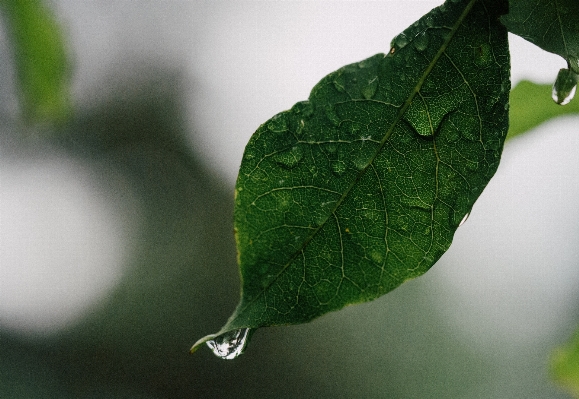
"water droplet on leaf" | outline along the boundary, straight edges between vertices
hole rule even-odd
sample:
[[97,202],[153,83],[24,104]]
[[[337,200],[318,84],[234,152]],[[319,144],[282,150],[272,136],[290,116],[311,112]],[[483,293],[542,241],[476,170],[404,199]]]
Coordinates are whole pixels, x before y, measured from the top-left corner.
[[377,76],[367,82],[369,83],[361,89],[361,92],[365,99],[371,99],[375,94],[378,87],[378,78]]
[[334,126],[339,126],[339,125],[341,122],[340,118],[339,118],[334,109],[333,106],[328,106],[326,109],[326,115],[327,117]]
[[481,68],[485,67],[491,64],[493,60],[492,49],[489,43],[483,43],[477,47],[475,47],[474,52],[474,61],[475,65]]
[[277,132],[283,132],[288,130],[286,116],[285,112],[283,112],[276,115],[272,118],[268,124],[268,128],[270,131]]
[[333,84],[337,91],[341,92],[345,92],[346,90],[346,79],[344,74],[339,74],[334,80]]
[[230,331],[218,336],[212,340],[206,342],[207,346],[212,350],[215,355],[223,359],[233,359],[242,354],[247,344],[251,329],[246,328]]
[[362,170],[366,168],[369,164],[371,159],[372,154],[369,150],[369,148],[366,152],[365,150],[361,149],[357,155],[353,157],[352,162],[355,168],[359,169],[357,170]]
[[569,103],[573,98],[575,94],[577,85],[579,79],[579,75],[571,70],[567,69],[560,69],[553,87],[552,93],[552,97],[555,102],[560,105],[565,105]]
[[306,118],[310,116],[314,113],[314,109],[312,104],[308,101],[302,101],[297,103],[292,107],[291,111],[302,116]]
[[363,69],[371,66],[372,64],[371,59],[368,59],[361,61],[357,64],[360,69]]
[[283,151],[279,153],[274,155],[274,158],[276,162],[289,169],[294,168],[301,161],[303,157],[303,152],[300,146],[294,146],[289,150]]
[[395,48],[400,49],[407,45],[408,43],[408,39],[404,33],[401,33],[394,38],[391,43],[391,47],[397,47]]
[[346,166],[344,162],[340,161],[335,161],[331,163],[331,166],[333,173],[339,176],[341,176],[346,170]]
[[429,40],[425,33],[426,32],[422,32],[413,40],[413,44],[417,51],[423,51],[427,48]]

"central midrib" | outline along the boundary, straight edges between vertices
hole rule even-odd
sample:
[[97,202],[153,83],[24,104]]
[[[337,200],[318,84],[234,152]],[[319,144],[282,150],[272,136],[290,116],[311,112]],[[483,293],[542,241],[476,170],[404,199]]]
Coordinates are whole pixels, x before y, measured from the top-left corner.
[[[377,149],[367,165],[359,171],[351,183],[341,196],[328,216],[307,238],[296,252],[291,256],[289,260],[272,280],[263,288],[261,292],[246,303],[243,302],[243,291],[241,306],[234,314],[220,333],[224,333],[233,328],[227,327],[231,324],[253,303],[268,290],[271,285],[283,274],[292,263],[305,249],[318,233],[326,224],[330,218],[339,208],[345,199],[374,161],[383,148],[410,105],[415,96],[420,90],[426,79],[454,37],[458,29],[474,5],[479,0],[471,0],[466,6],[435,56],[431,61],[405,102],[400,109],[398,114],[381,140]],[[234,328],[253,328],[256,326],[240,325]]]

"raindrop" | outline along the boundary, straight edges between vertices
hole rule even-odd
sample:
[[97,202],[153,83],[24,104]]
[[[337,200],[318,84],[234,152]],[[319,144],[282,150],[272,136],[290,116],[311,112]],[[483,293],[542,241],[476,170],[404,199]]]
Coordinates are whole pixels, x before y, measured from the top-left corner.
[[294,168],[300,162],[303,157],[303,152],[300,146],[294,146],[289,150],[283,151],[275,155],[274,156],[275,161],[285,167],[289,169]]
[[312,104],[308,101],[302,101],[297,103],[292,107],[291,111],[304,117],[307,118],[313,114],[314,113],[314,109]]
[[370,80],[369,80],[367,85],[361,89],[361,92],[365,99],[369,100],[370,99],[374,96],[377,90],[378,86],[378,78],[377,76]]
[[393,39],[391,43],[391,47],[397,47],[395,48],[400,49],[407,45],[408,43],[408,39],[404,33],[401,33]]
[[427,48],[429,40],[427,35],[423,32],[417,36],[413,41],[413,44],[417,51],[423,51]]
[[344,162],[340,161],[333,161],[331,165],[332,170],[335,175],[340,176],[346,171],[346,166]]
[[215,355],[223,359],[233,359],[242,354],[247,344],[251,329],[246,328],[230,331],[218,336],[214,339],[206,342],[207,346],[212,350]]
[[326,108],[326,115],[327,117],[334,126],[339,126],[341,122],[340,118],[338,116],[335,111],[333,105],[332,107],[331,105]]
[[579,75],[572,71],[568,69],[560,69],[553,87],[552,93],[552,97],[555,102],[560,105],[565,105],[569,103],[573,98],[575,94],[577,84],[579,79]]
[[271,119],[267,126],[270,131],[277,132],[283,132],[288,130],[285,112],[278,114],[271,118]]
[[305,125],[305,121],[302,119],[300,119],[297,124],[296,133],[297,136],[302,135]]
[[430,14],[425,17],[425,22],[427,26],[431,28],[434,27],[435,23],[434,22],[434,17]]
[[357,64],[360,69],[368,68],[368,67],[372,66],[372,59],[368,59],[361,61]]
[[483,68],[491,64],[493,60],[492,48],[491,48],[490,44],[486,43],[482,43],[482,44],[474,49],[474,62],[477,67]]
[[458,226],[459,227],[461,226],[466,222],[470,215],[470,212],[466,213],[462,220],[460,222]]
[[345,92],[346,90],[346,79],[344,75],[342,74],[340,74],[334,79],[333,84],[337,91],[341,92]]
[[366,168],[369,164],[371,160],[371,156],[372,154],[367,151],[360,149],[359,153],[358,155],[353,157],[352,162],[355,168],[359,169],[357,170],[362,170]]

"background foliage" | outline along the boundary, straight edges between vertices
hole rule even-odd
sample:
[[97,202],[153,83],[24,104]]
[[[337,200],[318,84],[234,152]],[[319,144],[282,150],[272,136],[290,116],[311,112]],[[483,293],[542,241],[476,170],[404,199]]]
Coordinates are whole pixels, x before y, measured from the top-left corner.
[[[191,77],[159,60],[126,57],[106,66],[113,78],[100,77],[87,86],[89,102],[76,108],[76,116],[50,140],[22,139],[40,131],[19,126],[8,106],[3,108],[1,153],[3,165],[15,158],[29,163],[46,156],[48,149],[60,159],[74,159],[86,167],[112,202],[122,197],[136,197],[134,208],[125,209],[125,217],[139,219],[122,279],[107,296],[66,327],[50,334],[24,334],[7,323],[0,334],[0,393],[11,398],[50,397],[186,398],[195,397],[457,397],[564,398],[547,380],[546,359],[553,346],[567,337],[576,323],[576,307],[565,308],[570,316],[539,335],[517,334],[517,339],[494,339],[501,323],[490,324],[490,345],[481,334],[466,339],[447,312],[449,308],[465,311],[464,319],[485,317],[484,312],[472,312],[458,301],[450,308],[454,291],[444,270],[493,272],[501,283],[489,290],[484,278],[474,280],[475,287],[485,287],[477,302],[491,302],[499,285],[518,279],[530,290],[537,280],[525,280],[534,274],[545,280],[529,260],[538,258],[551,268],[578,260],[573,252],[557,251],[542,259],[543,248],[558,248],[556,243],[573,235],[560,221],[575,220],[572,211],[565,211],[566,219],[546,218],[566,234],[531,251],[518,267],[527,274],[506,275],[507,264],[488,262],[485,267],[478,267],[474,258],[486,254],[482,253],[460,257],[461,237],[475,235],[482,249],[500,252],[496,241],[487,246],[479,226],[490,225],[497,218],[482,201],[468,223],[460,229],[456,250],[423,278],[410,282],[378,301],[332,314],[307,325],[258,332],[259,348],[228,364],[202,350],[194,358],[186,355],[191,340],[209,330],[217,330],[238,301],[238,280],[231,227],[233,198],[231,184],[191,151],[191,128],[186,109],[190,94],[186,92]],[[563,151],[577,143],[558,133],[573,132],[574,120],[551,134],[564,143],[546,163],[541,163],[550,141],[536,141],[547,133],[539,130],[529,136],[541,145],[539,155],[524,164],[538,175],[560,159],[573,159]],[[505,155],[504,171],[511,170],[516,159],[524,159],[527,143],[515,140]],[[563,164],[543,181],[574,182],[569,166]],[[512,284],[509,305],[520,301],[535,304],[533,296],[516,296],[516,284]],[[540,196],[542,203],[535,206],[535,220],[553,203]],[[542,316],[547,319],[562,308],[551,302]],[[515,191],[516,180],[502,187],[497,175],[497,191]],[[527,109],[534,98],[522,95],[528,101],[511,107]],[[559,197],[564,188],[562,184],[546,190]],[[516,213],[524,213],[523,196],[517,198]],[[536,305],[525,325],[538,318]],[[531,231],[522,231],[525,241],[533,239]],[[505,244],[508,252],[517,250],[513,242]],[[461,278],[461,285],[469,288],[469,278]],[[3,106],[12,98],[2,92]],[[512,210],[506,200],[498,207]],[[4,82],[12,81],[4,68]],[[531,190],[536,197],[546,189]],[[197,84],[201,97],[208,97]],[[500,231],[512,226],[500,224]],[[536,292],[549,288],[541,285]],[[3,56],[11,54],[4,47]]]

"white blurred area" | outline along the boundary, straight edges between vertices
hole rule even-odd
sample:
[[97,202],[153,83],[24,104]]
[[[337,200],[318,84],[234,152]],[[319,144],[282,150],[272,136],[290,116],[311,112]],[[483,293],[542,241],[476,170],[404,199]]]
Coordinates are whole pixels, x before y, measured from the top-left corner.
[[[233,186],[245,143],[258,126],[273,115],[308,97],[309,91],[324,75],[344,65],[388,50],[391,38],[436,5],[440,1],[119,1],[91,1],[59,0],[52,3],[68,33],[75,64],[74,97],[80,109],[94,101],[93,87],[119,67],[127,56],[184,69],[192,86],[188,89],[193,149]],[[467,223],[459,229],[450,251],[423,279],[436,288],[432,298],[465,341],[487,345],[531,343],[572,322],[577,309],[579,288],[579,211],[576,206],[579,182],[577,118],[566,118],[541,126],[532,133],[508,143],[500,170],[475,206]],[[138,212],[138,204],[113,202],[106,183],[92,180],[85,169],[69,158],[57,155],[31,162],[11,159],[0,159],[0,326],[30,333],[50,333],[68,325],[100,301],[119,280],[137,229],[121,211]],[[517,37],[511,39],[513,84],[526,77],[539,82],[552,82],[564,62]]]
[[[130,253],[131,234],[136,230],[127,217],[138,209],[134,200],[126,196],[127,190],[120,181],[98,181],[86,166],[77,161],[54,154],[44,153],[33,159],[1,159],[0,164],[0,326],[29,333],[48,333],[67,326],[91,309],[119,280],[124,269],[123,262]],[[121,199],[119,193],[126,194]]]

